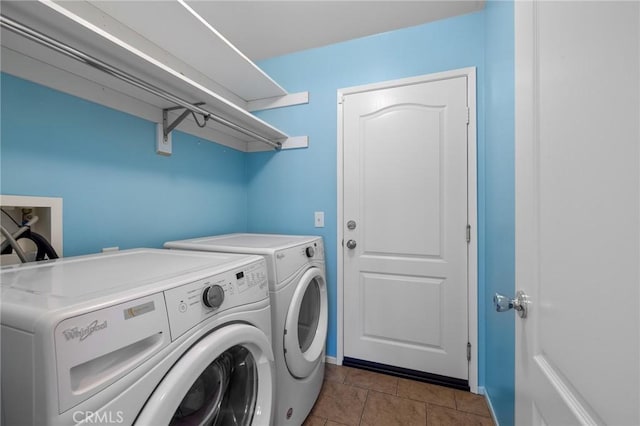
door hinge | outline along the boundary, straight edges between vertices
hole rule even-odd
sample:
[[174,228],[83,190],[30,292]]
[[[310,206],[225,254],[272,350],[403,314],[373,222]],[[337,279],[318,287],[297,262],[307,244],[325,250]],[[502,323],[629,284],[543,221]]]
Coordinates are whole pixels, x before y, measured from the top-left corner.
[[471,345],[469,341],[467,344],[467,361],[471,361]]
[[468,224],[466,228],[466,239],[467,243],[470,243],[471,239],[471,226]]
[[470,109],[468,106],[466,109],[466,124],[469,124],[470,122]]

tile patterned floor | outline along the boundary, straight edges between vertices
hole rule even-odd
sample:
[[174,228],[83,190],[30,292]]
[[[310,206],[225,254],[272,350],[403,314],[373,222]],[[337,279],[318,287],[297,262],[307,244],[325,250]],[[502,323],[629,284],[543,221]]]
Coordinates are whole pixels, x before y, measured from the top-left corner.
[[493,422],[485,400],[483,396],[434,385],[352,368],[327,364],[323,387],[314,407],[303,426],[342,426],[346,425],[363,426],[447,426],[451,425],[470,426],[494,426]]

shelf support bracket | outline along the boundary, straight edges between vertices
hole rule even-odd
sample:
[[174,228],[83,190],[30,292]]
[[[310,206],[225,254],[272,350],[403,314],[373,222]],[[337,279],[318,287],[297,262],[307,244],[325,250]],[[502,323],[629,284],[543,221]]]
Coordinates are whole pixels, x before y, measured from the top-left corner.
[[[163,123],[162,121],[163,129],[163,133],[164,141],[167,142],[170,132],[176,127],[192,112],[190,109],[179,106],[177,107],[166,108],[162,110],[163,114]],[[178,109],[184,109],[181,115],[174,120],[170,125],[168,122],[168,112]],[[192,104],[196,106],[200,106],[205,104],[205,102],[199,102]]]

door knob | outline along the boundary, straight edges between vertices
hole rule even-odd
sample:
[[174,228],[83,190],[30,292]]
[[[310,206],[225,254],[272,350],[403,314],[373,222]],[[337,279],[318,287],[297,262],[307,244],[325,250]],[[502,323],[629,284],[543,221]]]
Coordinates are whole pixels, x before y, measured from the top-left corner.
[[357,245],[356,241],[352,239],[347,241],[346,245],[348,249],[354,249]]
[[499,293],[496,293],[493,299],[497,312],[503,312],[507,311],[511,309],[515,309],[518,313],[521,318],[526,318],[528,309],[528,298],[526,294],[522,291],[517,291],[516,298],[512,299]]

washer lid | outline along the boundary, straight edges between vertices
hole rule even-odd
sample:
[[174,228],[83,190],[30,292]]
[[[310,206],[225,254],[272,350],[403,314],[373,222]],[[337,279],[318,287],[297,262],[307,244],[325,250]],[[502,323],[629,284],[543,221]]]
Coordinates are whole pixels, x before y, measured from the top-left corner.
[[246,256],[224,253],[205,253],[151,249],[129,250],[107,254],[67,258],[52,262],[38,263],[7,268],[1,271],[2,285],[3,290],[7,288],[24,291],[29,293],[61,298],[75,298],[115,288],[133,288],[144,284],[169,278],[206,268],[222,266],[244,258]]
[[232,234],[166,242],[164,246],[167,248],[181,248],[195,250],[208,250],[217,251],[240,252],[265,253],[302,244],[308,243],[319,238],[318,236],[302,236],[292,235],[239,233],[237,234]]
[[167,290],[171,288],[263,260],[260,256],[156,249],[136,249],[103,254],[64,258],[50,261],[4,267],[0,270],[1,294],[1,323],[33,333],[38,323],[47,328],[66,318],[118,303]]

